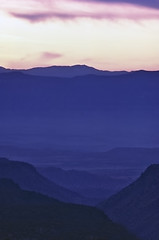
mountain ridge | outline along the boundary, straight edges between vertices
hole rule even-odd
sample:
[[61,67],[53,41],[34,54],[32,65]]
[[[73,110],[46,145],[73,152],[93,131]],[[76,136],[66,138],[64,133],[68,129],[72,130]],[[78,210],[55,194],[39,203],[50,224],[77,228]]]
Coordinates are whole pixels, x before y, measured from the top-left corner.
[[36,67],[25,69],[12,69],[1,67],[0,68],[0,73],[6,72],[11,72],[13,71],[26,73],[31,75],[40,76],[64,77],[68,78],[72,77],[88,75],[115,76],[127,74],[132,73],[144,73],[153,72],[157,72],[159,71],[140,70],[125,71],[125,70],[118,71],[102,70],[86,65],[83,65],[78,64],[74,65],[66,66],[55,65],[44,67]]
[[112,220],[121,224],[125,226],[139,237],[145,240],[154,240],[158,239],[159,235],[158,225],[159,221],[159,214],[158,210],[159,202],[159,164],[151,164],[141,175],[138,179],[120,191],[116,194],[115,194],[99,205],[99,208],[103,210]]
[[83,197],[76,193],[53,182],[38,173],[38,172],[34,166],[28,163],[24,162],[17,161],[13,161],[3,158],[2,157],[2,161],[0,158],[0,178],[7,178],[11,179],[16,183],[20,185],[20,187],[26,190],[29,190],[41,193],[65,202],[68,202],[81,203],[85,201]]

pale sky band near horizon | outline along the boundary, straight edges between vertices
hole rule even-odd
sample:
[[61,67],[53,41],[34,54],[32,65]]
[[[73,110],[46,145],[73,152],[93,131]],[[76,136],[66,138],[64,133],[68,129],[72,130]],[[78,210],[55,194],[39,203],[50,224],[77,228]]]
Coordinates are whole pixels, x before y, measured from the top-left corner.
[[151,70],[159,70],[159,1],[135,0],[114,0],[112,1],[106,0],[15,0],[0,0],[0,66],[8,68],[30,68],[38,66],[65,65],[85,64],[99,69],[110,70],[136,70],[140,69]]

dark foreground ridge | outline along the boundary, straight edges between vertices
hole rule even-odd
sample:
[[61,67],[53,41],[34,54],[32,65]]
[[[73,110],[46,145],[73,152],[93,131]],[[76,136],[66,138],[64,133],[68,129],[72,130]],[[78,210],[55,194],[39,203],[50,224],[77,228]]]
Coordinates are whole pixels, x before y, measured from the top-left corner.
[[33,192],[23,190],[11,180],[7,179],[0,179],[0,239],[17,240],[24,240],[28,239],[43,240],[45,239],[50,240],[93,240],[135,240],[136,238],[130,234],[123,228],[109,220],[101,211],[93,207],[63,203],[40,194]]
[[100,208],[104,210],[107,215],[114,221],[124,225],[130,230],[143,239],[148,240],[154,240],[159,239],[159,207],[159,164],[153,164],[147,168],[145,172],[134,182],[130,185],[119,192],[101,204]]

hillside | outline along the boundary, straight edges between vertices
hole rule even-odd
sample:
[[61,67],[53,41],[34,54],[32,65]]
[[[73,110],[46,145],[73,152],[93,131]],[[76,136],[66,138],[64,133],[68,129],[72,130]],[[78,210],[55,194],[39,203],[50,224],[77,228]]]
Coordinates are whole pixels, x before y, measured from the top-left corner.
[[39,174],[33,165],[27,163],[15,161],[11,161],[7,159],[4,158],[0,158],[0,178],[7,178],[11,179],[21,187],[22,189],[29,190],[41,193],[65,202],[83,203],[87,200],[83,198],[83,197],[76,193],[60,186],[51,181]]
[[158,227],[159,223],[159,210],[158,212],[159,206],[159,164],[154,164],[149,167],[146,170],[138,179],[127,187],[122,190],[118,193],[114,195],[100,205],[99,207],[104,210],[107,215],[114,221],[122,224],[141,238],[145,240],[155,240],[159,238],[159,231]]
[[54,239],[55,240],[89,240],[93,239],[98,240],[106,239],[113,240],[137,240],[123,228],[113,223],[100,211],[95,208],[84,206],[63,203],[40,194],[22,190],[9,179],[0,179],[0,213],[1,211],[0,220],[0,239],[7,239],[11,240],[13,239],[20,240],[33,239],[40,240],[45,239],[50,240]]
[[117,191],[123,187],[120,186],[125,186],[126,184],[126,179],[117,179],[117,180],[110,176],[106,174],[95,174],[88,171],[70,170],[66,170],[59,168],[51,166],[46,166],[48,167],[38,167],[37,169],[40,173],[42,175],[51,180],[57,184],[73,191],[78,193],[86,198],[86,199],[89,198],[91,202],[95,205],[106,198],[110,196]]

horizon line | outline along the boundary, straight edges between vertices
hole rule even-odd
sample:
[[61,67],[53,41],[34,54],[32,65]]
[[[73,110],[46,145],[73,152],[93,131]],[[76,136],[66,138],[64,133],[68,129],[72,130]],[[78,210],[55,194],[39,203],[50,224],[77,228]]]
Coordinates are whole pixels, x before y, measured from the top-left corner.
[[61,67],[78,67],[76,66],[83,67],[92,68],[98,71],[101,71],[106,72],[104,71],[111,72],[134,72],[139,71],[154,72],[159,71],[159,68],[158,68],[155,70],[151,70],[146,68],[144,69],[140,68],[129,70],[122,70],[124,69],[118,70],[112,70],[104,69],[96,68],[96,67],[84,64],[80,64],[76,63],[78,64],[68,65],[52,65],[44,66],[46,65],[42,66],[35,66],[27,68],[13,68],[5,67],[1,65],[0,64],[0,68],[2,68],[6,70],[15,71],[13,70],[18,71],[23,71],[30,70],[38,68],[44,68]]

